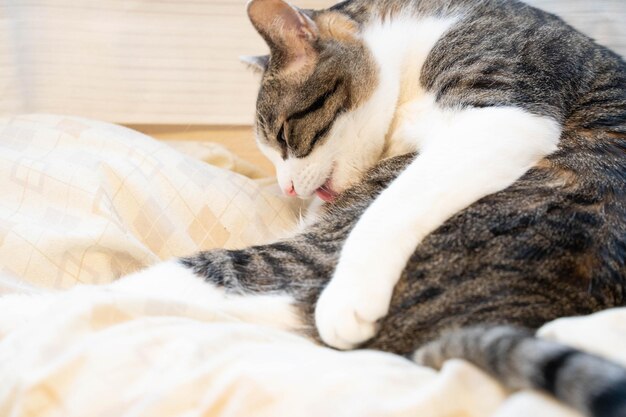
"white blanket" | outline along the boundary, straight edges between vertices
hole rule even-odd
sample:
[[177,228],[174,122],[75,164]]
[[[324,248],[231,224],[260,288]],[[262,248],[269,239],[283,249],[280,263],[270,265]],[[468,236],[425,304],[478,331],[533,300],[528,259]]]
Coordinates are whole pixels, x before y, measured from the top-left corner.
[[[305,339],[276,329],[238,322],[211,305],[192,307],[170,295],[144,295],[103,286],[83,286],[55,294],[8,295],[0,298],[0,415],[15,417],[77,416],[156,417],[204,416],[225,417],[272,416],[324,416],[517,417],[576,417],[576,413],[536,392],[521,392],[507,398],[503,389],[489,377],[463,361],[449,361],[440,374],[393,355],[372,351],[340,352],[317,346]],[[626,309],[615,309],[584,318],[559,320],[545,327],[541,333],[545,336],[602,354],[626,364]]]
[[[120,256],[132,268],[202,247],[211,247],[224,230],[237,230],[226,243],[236,246],[272,238],[271,231],[292,225],[298,215],[285,202],[249,178],[199,162],[132,131],[86,120],[47,116],[30,116],[4,121],[0,128],[0,261],[3,269],[14,274],[0,277],[0,339],[0,416],[22,417],[75,416],[149,417],[352,416],[488,417],[577,416],[573,412],[539,393],[525,392],[508,396],[494,380],[462,361],[450,361],[439,374],[397,356],[378,352],[337,352],[276,329],[242,323],[212,305],[192,306],[172,294],[130,292],[113,284],[83,285],[111,282],[124,267],[112,267]],[[542,335],[602,354],[626,364],[626,309],[616,309],[585,318],[560,320],[544,328]],[[203,209],[225,200],[230,207],[212,218],[202,217]],[[145,229],[135,223],[145,209],[153,227]],[[80,265],[62,262],[69,256],[84,260]],[[269,221],[268,227],[252,229],[252,222]],[[115,251],[93,251],[93,247],[115,246]],[[116,185],[99,193],[106,182]],[[63,188],[82,190],[74,196]],[[165,236],[161,246],[150,243]]]
[[245,176],[251,171],[224,148],[210,144],[185,145],[183,149],[197,157],[191,157],[142,134],[119,126],[73,117],[42,115],[25,115],[0,120],[0,271],[17,276],[33,284],[50,288],[67,288],[78,283],[101,284],[161,260],[216,247],[239,247],[275,239],[293,228],[297,217],[297,207],[283,198],[273,180],[254,180]]

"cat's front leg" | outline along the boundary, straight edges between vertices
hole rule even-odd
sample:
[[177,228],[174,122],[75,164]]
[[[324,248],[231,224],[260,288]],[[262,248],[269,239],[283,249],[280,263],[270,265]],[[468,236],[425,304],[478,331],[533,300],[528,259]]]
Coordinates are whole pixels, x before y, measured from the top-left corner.
[[119,291],[135,294],[155,300],[164,300],[177,303],[185,307],[196,307],[226,319],[267,326],[295,332],[308,330],[309,324],[303,320],[303,313],[298,301],[289,287],[284,282],[289,278],[267,271],[274,261],[274,257],[258,255],[271,251],[272,246],[266,245],[237,250],[217,249],[198,253],[194,256],[162,262],[118,280],[110,286]]
[[518,108],[502,108],[468,109],[447,114],[440,125],[433,126],[420,154],[415,160],[374,202],[365,212],[350,234],[342,250],[339,262],[332,279],[319,298],[315,314],[316,326],[323,341],[336,348],[349,349],[370,338],[376,333],[376,321],[387,314],[393,290],[410,256],[423,238],[456,213],[484,196],[506,188],[520,177],[541,158],[555,150],[560,134],[560,126],[553,119],[532,115]]

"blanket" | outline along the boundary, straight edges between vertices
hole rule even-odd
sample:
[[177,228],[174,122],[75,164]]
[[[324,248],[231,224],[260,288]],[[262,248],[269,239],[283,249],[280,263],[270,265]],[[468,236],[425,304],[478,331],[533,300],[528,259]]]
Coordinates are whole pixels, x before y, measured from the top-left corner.
[[[231,170],[238,166],[223,149],[214,149],[224,169],[196,159],[128,129],[82,119],[44,115],[31,115],[2,120],[0,127],[0,290],[0,415],[15,417],[82,416],[155,417],[322,416],[518,417],[535,416],[574,417],[577,413],[538,392],[507,393],[497,382],[464,361],[449,361],[439,373],[392,354],[370,351],[341,352],[319,346],[302,337],[271,328],[241,322],[212,305],[191,305],[173,294],[133,291],[115,285],[115,278],[159,260],[217,246],[241,246],[273,239],[293,228],[300,210],[281,198],[273,187]],[[538,334],[626,363],[626,309],[614,309],[583,318],[565,318],[546,325]],[[211,160],[207,153],[191,152]]]
[[283,197],[272,179],[258,179],[255,171],[223,148],[213,144],[177,144],[185,152],[176,152],[172,147],[134,131],[118,126],[79,118],[44,115],[24,115],[0,120],[0,270],[36,285],[51,288],[68,288],[78,283],[103,284],[160,260],[217,247],[235,248],[276,239],[293,228],[300,207]]

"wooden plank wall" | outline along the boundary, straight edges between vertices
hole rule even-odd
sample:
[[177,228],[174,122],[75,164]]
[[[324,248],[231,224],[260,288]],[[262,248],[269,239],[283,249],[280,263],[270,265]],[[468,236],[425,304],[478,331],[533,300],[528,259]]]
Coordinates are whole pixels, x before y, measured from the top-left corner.
[[[129,125],[158,138],[211,140],[225,144],[251,161],[268,166],[254,146],[250,130],[258,79],[238,61],[238,55],[266,53],[266,47],[249,23],[245,11],[246,0],[0,0],[0,114],[44,112],[76,115]],[[532,4],[560,14],[569,22],[626,56],[626,0],[526,0]],[[319,8],[331,5],[336,0],[292,0],[302,8]]]
[[[258,78],[237,61],[239,55],[265,53],[266,48],[249,23],[245,11],[246,0],[0,0],[0,115],[8,113],[39,112],[70,114],[127,124],[218,125],[247,125],[251,123]],[[526,0],[530,3],[561,14],[568,21],[621,53],[626,54],[626,0]],[[333,4],[336,0],[292,0],[299,6],[306,8],[320,8]]]
[[[231,125],[249,125],[252,121],[258,78],[238,60],[239,55],[266,54],[266,46],[250,25],[245,10],[246,0],[0,0],[0,93],[0,113],[46,112],[77,115],[124,124]],[[333,4],[333,0],[297,0],[302,7],[318,8]]]

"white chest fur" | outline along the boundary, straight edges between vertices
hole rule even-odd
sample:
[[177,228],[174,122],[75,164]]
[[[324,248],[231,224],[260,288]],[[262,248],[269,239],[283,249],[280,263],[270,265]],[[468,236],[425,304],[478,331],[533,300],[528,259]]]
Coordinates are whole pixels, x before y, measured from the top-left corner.
[[[379,123],[383,124],[380,129],[386,133],[386,157],[413,151],[419,148],[419,137],[407,134],[407,124],[414,126],[419,118],[428,119],[431,115],[435,102],[420,85],[421,70],[430,52],[439,40],[459,19],[454,17],[442,18],[429,17],[417,20],[413,17],[408,16],[382,20],[378,18],[372,21],[364,32],[363,37],[379,67],[379,84],[369,103],[363,107],[369,107],[378,114]],[[386,112],[379,109],[388,109]]]

